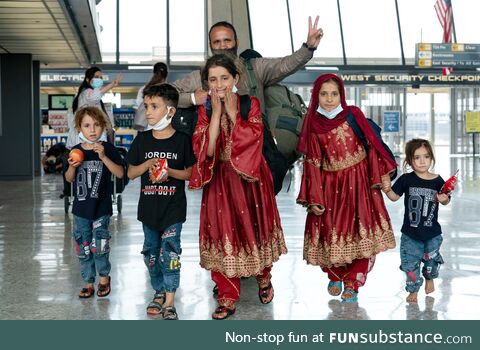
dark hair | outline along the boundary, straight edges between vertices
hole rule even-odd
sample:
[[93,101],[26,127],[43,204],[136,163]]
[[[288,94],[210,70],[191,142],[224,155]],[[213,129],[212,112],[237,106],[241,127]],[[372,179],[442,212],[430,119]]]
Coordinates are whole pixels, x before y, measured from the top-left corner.
[[72,109],[75,113],[78,107],[78,102],[79,96],[82,92],[84,90],[88,88],[93,88],[90,83],[89,83],[94,76],[96,72],[101,71],[101,69],[95,66],[93,66],[85,71],[85,76],[83,81],[79,87],[78,90],[77,94],[74,99],[72,105]]
[[210,42],[210,36],[213,29],[217,27],[224,27],[229,29],[233,31],[234,35],[235,42],[237,42],[237,34],[235,29],[233,25],[230,23],[226,21],[220,21],[211,26],[211,27],[208,34],[209,40]]
[[213,67],[224,67],[234,78],[239,74],[239,70],[235,64],[235,62],[232,55],[227,54],[223,53],[221,54],[217,54],[212,56],[206,61],[205,66],[202,70],[201,76],[204,83],[208,85],[208,79],[209,69]]
[[88,115],[93,119],[99,123],[103,130],[105,130],[110,123],[108,118],[104,112],[98,108],[96,107],[84,107],[80,109],[75,113],[75,118],[74,122],[76,130],[80,131],[83,118],[87,115]]
[[405,146],[405,159],[403,165],[404,171],[406,171],[407,165],[413,168],[412,164],[414,159],[414,154],[416,150],[422,147],[425,147],[428,153],[432,160],[432,167],[436,166],[435,165],[435,159],[432,147],[429,141],[424,139],[418,139],[413,139],[407,142]]
[[154,75],[146,85],[146,87],[148,87],[152,85],[164,83],[165,82],[168,75],[168,68],[166,64],[162,62],[158,62],[153,66],[153,71]]
[[342,96],[342,87],[341,87],[339,82],[335,79],[331,78],[333,79],[329,79],[323,82],[322,85],[324,85],[326,83],[333,83],[337,86],[340,96]]
[[153,85],[147,87],[143,90],[143,94],[144,98],[147,97],[161,97],[165,102],[168,106],[177,107],[179,98],[179,94],[177,90],[172,85],[165,83]]

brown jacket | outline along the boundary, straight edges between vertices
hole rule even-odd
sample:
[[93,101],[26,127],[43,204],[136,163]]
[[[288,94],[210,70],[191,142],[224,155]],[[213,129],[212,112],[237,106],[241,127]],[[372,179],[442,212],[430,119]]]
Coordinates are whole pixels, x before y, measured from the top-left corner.
[[[264,98],[263,93],[264,87],[278,83],[304,66],[313,56],[313,52],[303,46],[293,54],[280,58],[255,58],[251,59],[252,66],[256,75],[261,106],[264,113]],[[178,107],[188,107],[192,105],[190,95],[194,91],[202,87],[200,70],[189,73],[185,78],[173,82],[172,85],[176,87],[180,94]],[[250,94],[250,89],[245,65],[242,59],[238,58],[237,63],[240,70],[240,78],[237,87],[239,94]]]

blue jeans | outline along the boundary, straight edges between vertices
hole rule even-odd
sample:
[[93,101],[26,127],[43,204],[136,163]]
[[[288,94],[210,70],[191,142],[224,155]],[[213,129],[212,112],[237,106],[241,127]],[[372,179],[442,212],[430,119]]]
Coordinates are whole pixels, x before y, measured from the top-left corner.
[[144,261],[148,269],[153,289],[158,293],[171,292],[175,292],[179,286],[180,278],[180,271],[181,265],[180,260],[181,250],[180,236],[182,228],[182,223],[178,223],[168,227],[163,231],[154,230],[143,224],[143,229],[145,238],[142,253],[144,256]]
[[110,248],[109,243],[111,237],[108,228],[110,220],[110,216],[103,216],[95,220],[90,220],[74,215],[74,226],[73,233],[77,254],[80,261],[82,277],[86,283],[95,283],[96,271],[100,276],[105,277],[109,275],[111,268],[109,257]]
[[418,292],[423,283],[423,279],[420,274],[420,269],[421,263],[423,263],[422,274],[425,279],[430,280],[437,278],[439,274],[440,265],[444,263],[443,259],[439,251],[443,239],[441,234],[427,241],[421,241],[415,240],[404,234],[402,234],[400,247],[401,263],[400,269],[407,273],[406,286],[406,291],[410,293],[414,293]]

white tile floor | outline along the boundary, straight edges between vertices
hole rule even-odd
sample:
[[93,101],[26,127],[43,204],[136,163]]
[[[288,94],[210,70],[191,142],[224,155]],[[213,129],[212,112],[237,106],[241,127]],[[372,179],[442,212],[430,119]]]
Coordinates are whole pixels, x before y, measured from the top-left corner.
[[[295,177],[289,192],[282,191],[277,198],[289,252],[274,265],[273,280],[275,299],[269,306],[259,304],[255,279],[242,280],[242,295],[234,319],[480,319],[480,199],[479,160],[468,157],[441,157],[437,162],[437,170],[445,179],[459,167],[461,171],[460,183],[449,206],[440,208],[440,220],[444,233],[442,252],[445,261],[436,284],[436,291],[427,298],[421,291],[418,306],[405,304],[404,275],[398,268],[399,262],[398,248],[378,255],[376,264],[360,294],[358,303],[345,305],[328,295],[326,290],[327,278],[318,268],[306,265],[302,259],[303,232],[305,213],[295,202],[298,185],[298,173]],[[61,176],[49,175],[23,182],[0,182],[0,319],[148,319],[144,309],[152,295],[147,273],[140,253],[143,241],[143,232],[136,216],[139,182],[130,182],[123,194],[123,210],[120,216],[116,212],[112,218],[112,293],[106,298],[79,299],[77,295],[82,286],[78,263],[71,239],[71,214],[65,215],[63,200],[58,198],[62,187]],[[182,232],[182,260],[181,286],[176,299],[177,310],[181,319],[209,319],[216,304],[211,292],[212,284],[208,272],[200,268],[198,254],[198,232],[200,192],[188,192],[188,219]],[[398,239],[403,216],[403,200],[387,204]]]

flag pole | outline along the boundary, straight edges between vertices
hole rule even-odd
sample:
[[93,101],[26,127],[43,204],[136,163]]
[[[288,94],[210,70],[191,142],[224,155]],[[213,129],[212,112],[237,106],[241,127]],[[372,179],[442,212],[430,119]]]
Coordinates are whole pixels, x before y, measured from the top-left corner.
[[452,0],[450,0],[450,10],[452,14],[452,23],[453,37],[454,43],[457,43],[456,33],[455,26],[454,16],[453,11],[453,7]]

